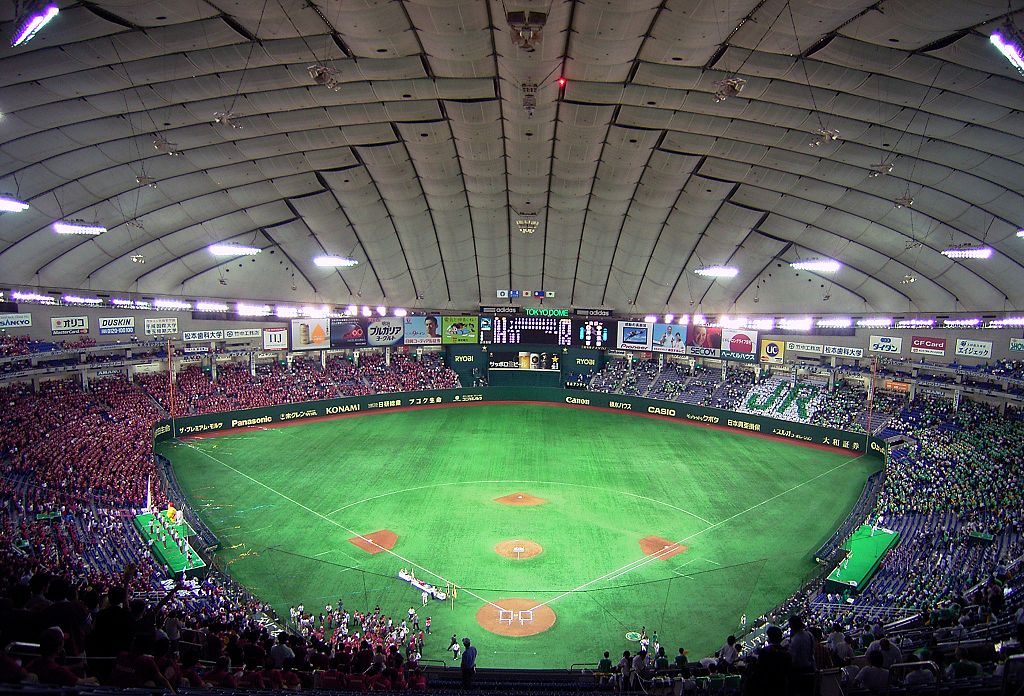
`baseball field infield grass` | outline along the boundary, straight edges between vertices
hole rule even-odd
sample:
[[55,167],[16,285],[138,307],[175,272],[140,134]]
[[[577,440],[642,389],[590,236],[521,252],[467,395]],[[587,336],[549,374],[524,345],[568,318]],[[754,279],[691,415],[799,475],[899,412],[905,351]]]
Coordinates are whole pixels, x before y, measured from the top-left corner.
[[[571,663],[595,662],[604,650],[637,649],[624,635],[642,627],[657,633],[671,660],[682,645],[693,659],[716,651],[745,613],[751,620],[784,599],[815,568],[811,554],[838,527],[858,498],[866,477],[882,466],[877,459],[663,420],[594,410],[531,404],[505,404],[389,412],[242,432],[157,446],[171,461],[190,503],[221,541],[220,561],[233,576],[287,617],[289,606],[301,603],[314,612],[341,599],[347,608],[371,611],[375,605],[399,618],[412,606],[433,622],[423,657],[452,660],[447,648],[452,633],[473,638],[481,667],[568,667]],[[396,576],[402,568],[443,589],[450,582],[457,587],[457,599],[421,606],[421,592]]]

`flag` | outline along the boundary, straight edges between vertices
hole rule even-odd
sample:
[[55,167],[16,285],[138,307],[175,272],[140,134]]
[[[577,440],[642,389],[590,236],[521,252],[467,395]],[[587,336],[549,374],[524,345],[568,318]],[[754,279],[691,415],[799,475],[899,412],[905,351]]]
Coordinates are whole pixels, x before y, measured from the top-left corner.
[[147,486],[146,509],[147,512],[152,509],[152,489],[151,474],[147,478]]
[[508,298],[509,296],[509,290],[505,289],[500,289],[498,290],[497,291],[497,298]]
[[545,291],[545,296],[549,298],[554,298],[556,293],[554,292],[556,291]]

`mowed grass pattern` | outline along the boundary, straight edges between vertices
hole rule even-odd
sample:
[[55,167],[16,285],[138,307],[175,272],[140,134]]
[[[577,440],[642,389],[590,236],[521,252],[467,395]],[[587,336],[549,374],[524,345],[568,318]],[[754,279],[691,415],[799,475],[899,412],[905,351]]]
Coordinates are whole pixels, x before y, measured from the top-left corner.
[[[458,584],[456,603],[433,602],[420,613],[434,619],[424,658],[451,659],[445,649],[452,634],[472,636],[480,648],[480,666],[561,667],[597,659],[601,651],[635,648],[623,635],[642,626],[657,631],[670,656],[682,645],[696,658],[716,650],[744,612],[751,620],[786,597],[815,566],[810,554],[844,519],[879,460],[658,419],[558,406],[507,404],[389,412],[264,429],[162,446],[193,506],[222,541],[221,557],[232,575],[287,616],[288,607],[299,603],[316,612],[342,598],[346,607],[365,611],[377,605],[397,617],[420,604],[419,593],[394,576],[401,567],[415,567],[417,577]],[[505,597],[526,597],[550,604],[558,618],[552,630],[527,638],[503,638],[480,629],[474,617],[480,605]],[[367,554],[346,541],[349,537],[389,528],[400,537],[392,553]],[[645,558],[638,541],[649,534],[684,543],[689,550],[668,560]],[[533,559],[514,561],[495,554],[495,543],[518,537],[538,542],[545,551]],[[494,499],[519,490],[546,499],[544,506],[520,507],[497,504]]]

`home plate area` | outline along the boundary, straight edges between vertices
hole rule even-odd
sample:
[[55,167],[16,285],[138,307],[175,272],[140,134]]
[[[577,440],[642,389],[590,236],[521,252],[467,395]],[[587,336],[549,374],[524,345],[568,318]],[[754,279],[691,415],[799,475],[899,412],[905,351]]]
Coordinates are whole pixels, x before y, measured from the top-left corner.
[[494,601],[484,605],[477,611],[476,618],[481,627],[492,633],[503,636],[516,637],[532,636],[548,630],[556,623],[556,614],[548,605],[542,605],[536,600],[524,598],[508,598]]

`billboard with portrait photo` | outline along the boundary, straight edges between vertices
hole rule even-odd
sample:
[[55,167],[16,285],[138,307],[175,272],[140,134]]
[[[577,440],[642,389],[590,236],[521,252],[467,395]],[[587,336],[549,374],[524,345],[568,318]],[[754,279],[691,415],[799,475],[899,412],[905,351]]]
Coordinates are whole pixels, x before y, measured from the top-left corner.
[[718,327],[711,327],[691,324],[688,328],[686,338],[686,351],[688,355],[704,357],[720,357],[722,338],[722,329]]
[[408,316],[404,318],[404,345],[441,345],[441,319],[439,315],[426,315],[424,316]]
[[652,339],[652,351],[676,354],[685,354],[685,338],[687,331],[686,327],[672,324],[656,323],[653,328]]

